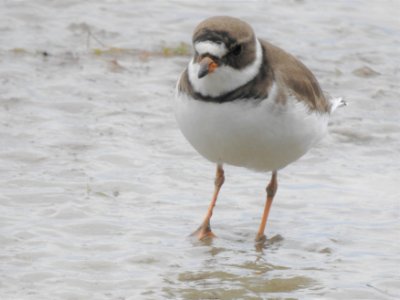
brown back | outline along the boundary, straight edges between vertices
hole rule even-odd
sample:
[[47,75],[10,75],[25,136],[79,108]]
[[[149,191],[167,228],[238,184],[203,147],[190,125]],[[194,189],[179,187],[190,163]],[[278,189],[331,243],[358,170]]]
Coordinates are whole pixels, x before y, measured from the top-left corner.
[[290,94],[296,97],[300,101],[302,101],[312,109],[321,112],[328,112],[329,110],[330,104],[325,97],[316,78],[306,66],[293,56],[281,49],[265,41],[261,41],[266,53],[267,60],[273,71],[275,80],[279,87],[288,89]]

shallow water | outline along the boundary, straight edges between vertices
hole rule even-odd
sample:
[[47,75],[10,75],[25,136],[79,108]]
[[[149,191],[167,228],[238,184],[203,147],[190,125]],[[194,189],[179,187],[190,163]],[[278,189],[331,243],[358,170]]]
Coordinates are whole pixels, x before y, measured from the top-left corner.
[[[0,8],[0,299],[396,299],[400,297],[400,193],[398,189],[400,170],[400,26],[398,1],[325,1],[231,1],[191,3],[183,1],[164,2],[134,1],[2,1]],[[173,117],[172,101],[175,82],[190,57],[159,54],[184,42],[190,42],[192,28],[203,18],[220,13],[243,17],[252,24],[258,34],[301,58],[315,73],[324,89],[334,96],[345,96],[349,105],[336,113],[330,124],[330,135],[306,156],[279,173],[279,189],[267,227],[268,241],[264,246],[254,245],[254,239],[264,204],[264,190],[270,175],[227,166],[225,183],[211,223],[218,238],[208,243],[193,242],[187,235],[199,225],[207,207],[213,188],[214,166],[200,157],[181,136]]]

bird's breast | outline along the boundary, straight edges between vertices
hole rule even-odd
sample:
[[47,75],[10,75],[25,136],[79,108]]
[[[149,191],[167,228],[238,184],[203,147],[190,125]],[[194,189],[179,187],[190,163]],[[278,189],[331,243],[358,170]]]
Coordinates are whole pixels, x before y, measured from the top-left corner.
[[225,163],[261,171],[277,170],[296,160],[307,152],[326,132],[328,118],[328,114],[314,113],[310,112],[307,106],[290,96],[285,103],[280,103],[268,98],[264,100],[240,99],[231,102],[221,103],[206,102],[193,99],[187,94],[178,91],[176,96],[175,113],[178,124],[183,134],[193,147],[204,157],[213,162]]

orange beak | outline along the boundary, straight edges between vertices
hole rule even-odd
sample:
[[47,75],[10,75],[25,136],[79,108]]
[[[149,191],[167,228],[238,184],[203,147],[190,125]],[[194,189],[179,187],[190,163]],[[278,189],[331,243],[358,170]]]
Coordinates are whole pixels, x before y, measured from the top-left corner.
[[199,61],[200,67],[198,74],[198,78],[202,78],[208,74],[212,73],[213,72],[217,69],[218,65],[214,60],[207,56],[202,58],[201,57],[200,63]]

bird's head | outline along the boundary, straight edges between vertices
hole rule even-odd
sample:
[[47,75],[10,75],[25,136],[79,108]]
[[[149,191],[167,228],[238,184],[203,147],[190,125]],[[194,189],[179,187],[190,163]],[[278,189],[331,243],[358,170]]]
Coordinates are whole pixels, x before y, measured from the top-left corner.
[[206,96],[218,96],[236,88],[250,80],[257,74],[261,61],[261,47],[250,25],[240,19],[224,16],[218,16],[209,18],[203,21],[195,28],[193,36],[194,57],[189,65],[189,78],[196,91]]

